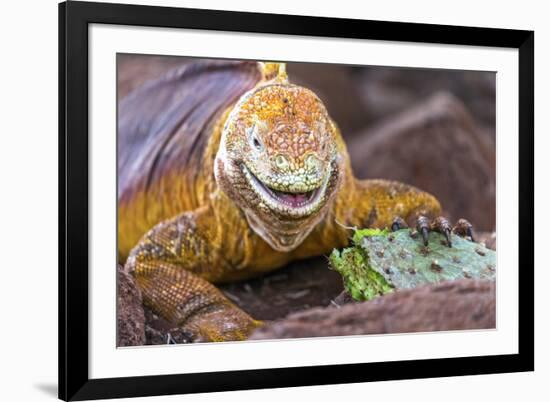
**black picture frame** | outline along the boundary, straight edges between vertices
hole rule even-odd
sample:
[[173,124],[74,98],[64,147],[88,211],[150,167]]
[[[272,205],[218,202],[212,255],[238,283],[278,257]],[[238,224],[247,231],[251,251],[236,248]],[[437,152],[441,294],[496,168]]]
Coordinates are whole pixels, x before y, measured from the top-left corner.
[[[534,371],[534,126],[534,32],[517,30],[390,22],[252,13],[70,1],[59,5],[59,399],[78,400],[282,387],[497,373],[527,371]],[[89,379],[88,322],[88,105],[88,27],[90,23],[264,33],[411,42],[515,48],[519,50],[519,223],[519,335],[518,354],[466,357],[289,368],[98,379]]]

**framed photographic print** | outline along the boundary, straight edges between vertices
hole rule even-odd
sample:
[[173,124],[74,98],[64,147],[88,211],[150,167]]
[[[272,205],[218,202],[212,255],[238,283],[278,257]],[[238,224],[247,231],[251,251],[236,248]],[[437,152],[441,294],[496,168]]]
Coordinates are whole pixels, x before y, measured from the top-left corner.
[[59,398],[77,400],[524,371],[534,370],[533,328],[533,90],[534,32],[526,31],[68,1],[59,5],[60,239],[59,285]]

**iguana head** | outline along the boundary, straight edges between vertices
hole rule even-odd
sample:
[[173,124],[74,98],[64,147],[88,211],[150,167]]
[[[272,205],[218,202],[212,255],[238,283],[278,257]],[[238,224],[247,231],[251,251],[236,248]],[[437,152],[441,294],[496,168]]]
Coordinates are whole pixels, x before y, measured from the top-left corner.
[[241,97],[229,115],[224,127],[219,150],[216,157],[215,170],[216,180],[223,191],[243,210],[252,229],[275,249],[281,251],[288,251],[297,247],[326,214],[339,184],[342,173],[341,159],[338,150],[337,131],[320,99],[310,90],[289,83],[281,66],[275,79],[265,81]]

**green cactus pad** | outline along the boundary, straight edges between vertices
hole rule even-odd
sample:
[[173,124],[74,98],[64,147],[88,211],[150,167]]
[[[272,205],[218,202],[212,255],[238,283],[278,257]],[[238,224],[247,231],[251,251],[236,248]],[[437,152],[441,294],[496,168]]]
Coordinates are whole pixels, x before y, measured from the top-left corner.
[[496,253],[480,244],[467,240],[455,235],[451,235],[452,247],[448,247],[443,235],[434,231],[429,234],[429,246],[424,246],[421,237],[417,234],[413,236],[408,228],[391,233],[385,230],[369,229],[355,230],[353,238],[353,246],[340,250],[333,250],[329,258],[332,268],[342,275],[346,289],[355,300],[369,300],[375,297],[395,290],[411,288],[424,284],[467,278],[474,278],[484,280],[494,280],[496,273]]

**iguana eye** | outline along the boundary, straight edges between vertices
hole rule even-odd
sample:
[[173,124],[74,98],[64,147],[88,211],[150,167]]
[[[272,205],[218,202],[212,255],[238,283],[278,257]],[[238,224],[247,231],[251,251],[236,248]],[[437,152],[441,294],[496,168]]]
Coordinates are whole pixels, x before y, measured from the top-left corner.
[[259,139],[257,133],[256,126],[254,126],[249,129],[249,140],[251,144],[256,150],[261,151],[263,150],[263,145]]
[[256,149],[261,150],[262,147],[259,141],[256,137],[253,137],[253,144]]

